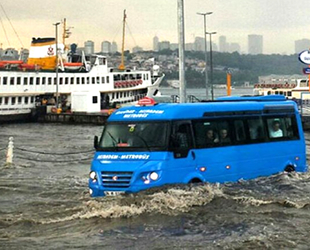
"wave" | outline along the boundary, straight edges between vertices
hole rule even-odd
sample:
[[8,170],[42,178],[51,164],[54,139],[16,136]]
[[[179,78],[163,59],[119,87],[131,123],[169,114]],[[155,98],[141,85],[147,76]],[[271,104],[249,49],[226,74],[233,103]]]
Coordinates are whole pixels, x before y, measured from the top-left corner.
[[85,202],[82,211],[67,217],[51,220],[41,221],[42,224],[55,223],[78,219],[88,219],[96,217],[105,218],[112,218],[131,217],[149,213],[158,213],[173,216],[188,212],[194,207],[199,206],[203,206],[211,202],[215,198],[223,195],[219,185],[204,184],[204,185],[187,186],[185,189],[184,186],[174,187],[167,187],[155,192],[148,191],[135,194],[113,197],[107,197],[99,199],[93,199]]

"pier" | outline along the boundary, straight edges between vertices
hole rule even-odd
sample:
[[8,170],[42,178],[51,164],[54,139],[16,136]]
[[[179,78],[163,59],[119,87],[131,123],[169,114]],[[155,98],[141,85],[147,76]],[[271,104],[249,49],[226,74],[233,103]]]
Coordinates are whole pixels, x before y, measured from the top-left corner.
[[100,125],[104,124],[109,116],[108,114],[100,113],[89,113],[85,114],[75,113],[59,113],[61,114],[53,113],[46,113],[48,114],[43,114],[38,116],[37,121],[39,122],[54,123],[75,124],[93,124]]

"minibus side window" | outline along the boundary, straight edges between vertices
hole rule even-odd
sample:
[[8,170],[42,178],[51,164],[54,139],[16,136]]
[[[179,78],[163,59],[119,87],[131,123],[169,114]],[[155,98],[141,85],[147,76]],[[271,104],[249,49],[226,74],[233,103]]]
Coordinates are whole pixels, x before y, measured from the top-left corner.
[[245,128],[243,120],[235,120],[234,123],[234,128],[235,132],[234,130],[236,136],[236,140],[238,144],[243,143],[245,143],[246,139],[246,137]]
[[198,148],[206,148],[222,146],[231,145],[232,141],[231,133],[231,129],[229,125],[229,122],[224,120],[200,120],[198,121],[193,121],[193,126],[196,144],[197,149]]
[[263,120],[261,117],[257,117],[253,118],[248,118],[247,121],[249,132],[251,142],[252,141],[258,142],[259,141],[264,141],[266,137]]
[[269,117],[266,119],[268,131],[268,135],[271,140],[288,140],[299,139],[299,137],[297,125],[295,117]]
[[174,144],[173,147],[176,148],[192,148],[193,144],[192,143],[191,128],[189,123],[180,123],[175,125],[175,129],[173,143]]

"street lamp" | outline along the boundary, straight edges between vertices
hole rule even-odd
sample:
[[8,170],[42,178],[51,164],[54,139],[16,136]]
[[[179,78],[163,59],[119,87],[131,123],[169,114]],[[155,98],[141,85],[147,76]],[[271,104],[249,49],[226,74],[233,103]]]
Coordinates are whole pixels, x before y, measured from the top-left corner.
[[56,23],[52,25],[56,26],[55,27],[55,32],[56,48],[56,109],[58,109],[59,102],[58,91],[58,25],[61,23],[59,22]]
[[204,48],[205,52],[205,80],[206,94],[206,98],[208,101],[209,97],[209,89],[208,78],[207,61],[207,48],[206,31],[206,16],[209,15],[210,15],[214,12],[198,13],[200,12],[196,13],[199,15],[203,15],[204,19],[204,44],[205,50]]
[[210,82],[211,88],[212,100],[214,100],[214,96],[213,81],[213,66],[212,51],[212,35],[216,34],[218,32],[206,32],[206,34],[208,34],[210,38],[209,41],[210,39]]

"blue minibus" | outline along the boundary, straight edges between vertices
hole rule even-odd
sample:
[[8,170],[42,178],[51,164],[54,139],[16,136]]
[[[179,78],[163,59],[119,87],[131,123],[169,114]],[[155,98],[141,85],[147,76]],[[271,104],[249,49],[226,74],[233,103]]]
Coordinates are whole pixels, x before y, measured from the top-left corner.
[[224,97],[211,102],[191,103],[165,103],[157,104],[150,98],[143,99],[135,106],[120,108],[109,117],[100,138],[95,135],[94,144],[96,152],[92,161],[89,177],[89,192],[92,197],[115,195],[126,193],[131,193],[168,184],[208,182],[213,183],[223,183],[250,179],[262,176],[267,176],[284,171],[294,171],[303,172],[307,171],[305,142],[301,119],[295,101],[286,100],[284,96],[246,96],[244,97]]

